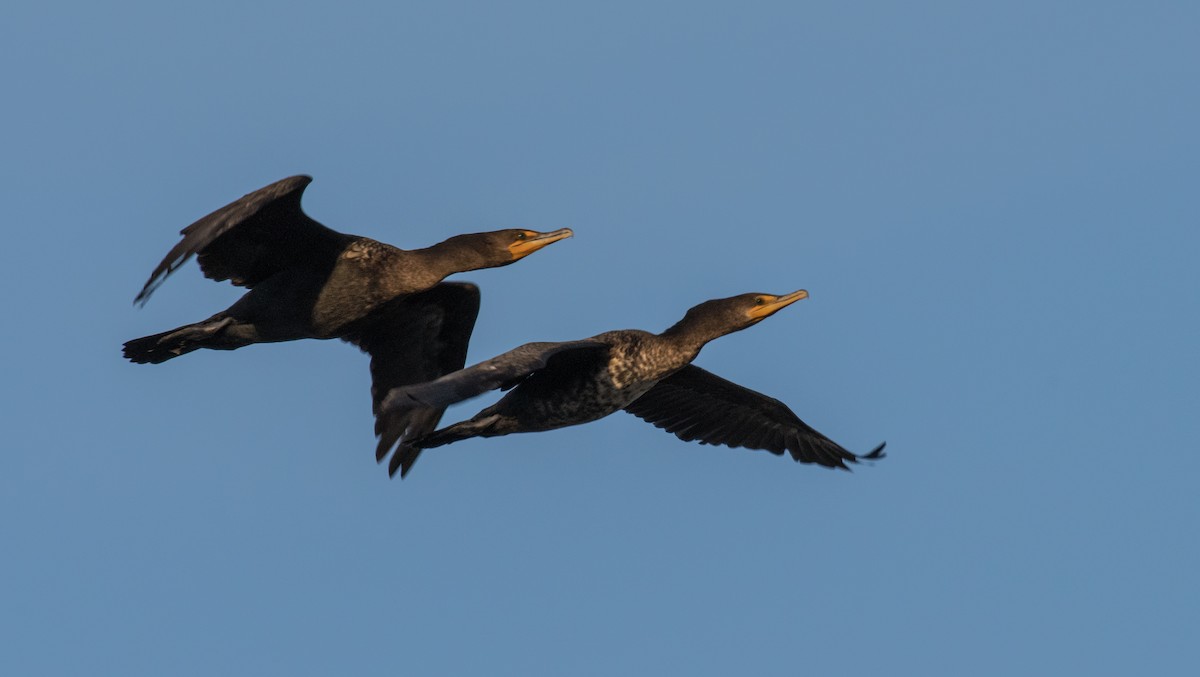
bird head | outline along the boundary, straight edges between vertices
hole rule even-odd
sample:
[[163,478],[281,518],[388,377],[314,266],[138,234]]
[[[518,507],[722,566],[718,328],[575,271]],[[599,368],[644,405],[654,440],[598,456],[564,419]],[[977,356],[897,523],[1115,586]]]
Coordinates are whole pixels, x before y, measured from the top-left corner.
[[471,247],[484,258],[487,267],[496,267],[510,264],[527,256],[555,242],[572,236],[573,232],[568,227],[550,232],[541,232],[525,229],[508,229],[475,234],[460,237],[468,239]]
[[707,301],[690,309],[679,324],[710,339],[741,330],[763,320],[787,306],[808,296],[808,292],[803,289],[789,294],[777,295],[762,293],[750,293],[726,298]]

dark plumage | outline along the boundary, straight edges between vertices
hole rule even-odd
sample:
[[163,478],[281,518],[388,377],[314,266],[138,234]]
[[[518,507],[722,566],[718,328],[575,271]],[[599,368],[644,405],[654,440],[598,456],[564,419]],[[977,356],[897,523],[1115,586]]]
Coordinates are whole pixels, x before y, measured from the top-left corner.
[[[134,302],[143,305],[157,287],[194,254],[205,277],[250,288],[235,304],[203,321],[124,343],[124,356],[136,363],[160,363],[201,348],[229,350],[252,344],[310,338],[347,340],[371,355],[373,407],[376,414],[383,396],[393,387],[430,380],[462,368],[479,307],[479,289],[470,283],[442,283],[452,273],[507,265],[551,243],[571,235],[569,228],[547,233],[513,229],[456,236],[426,249],[404,250],[368,238],[339,233],[306,216],[300,207],[301,195],[312,178],[298,175],[266,186],[202,218],[181,231],[183,237],[155,269]],[[407,420],[413,432],[434,430],[443,410],[411,411]],[[398,465],[406,471],[418,452],[407,448],[393,459],[393,472]]]
[[[377,418],[378,452],[383,454],[400,439],[414,448],[431,448],[470,438],[549,430],[596,420],[623,409],[687,441],[766,450],[778,455],[788,452],[796,461],[845,468],[847,462],[883,458],[884,443],[862,457],[850,452],[804,423],[784,403],[723,379],[690,364],[708,341],[750,326],[807,295],[803,290],[786,295],[750,294],[706,302],[690,309],[680,322],[658,335],[638,330],[610,331],[582,341],[526,344],[500,356],[430,382],[399,387],[386,396]],[[499,401],[468,420],[431,433],[415,435],[405,427],[413,411],[445,407],[495,389],[512,390]]]

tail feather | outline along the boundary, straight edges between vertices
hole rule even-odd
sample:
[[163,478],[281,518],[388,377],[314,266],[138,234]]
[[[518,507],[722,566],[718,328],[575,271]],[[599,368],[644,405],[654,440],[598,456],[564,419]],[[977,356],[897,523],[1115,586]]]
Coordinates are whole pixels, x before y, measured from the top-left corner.
[[161,363],[203,347],[231,349],[253,342],[244,340],[232,341],[223,336],[225,329],[235,323],[234,319],[227,316],[222,312],[203,321],[187,325],[161,333],[131,340],[124,344],[124,357],[135,363]]
[[124,343],[123,350],[124,357],[135,363],[142,364],[158,364],[192,351],[197,349],[201,346],[193,343],[189,344],[183,337],[177,337],[173,340],[168,338],[180,330],[178,329],[130,340]]

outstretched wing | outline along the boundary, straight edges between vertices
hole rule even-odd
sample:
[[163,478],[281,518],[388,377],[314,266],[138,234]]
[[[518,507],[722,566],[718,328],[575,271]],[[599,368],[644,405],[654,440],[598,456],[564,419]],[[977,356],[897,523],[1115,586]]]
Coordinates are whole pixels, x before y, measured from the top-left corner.
[[182,239],[157,266],[134,301],[143,305],[152,293],[173,272],[196,254],[204,276],[217,281],[230,280],[234,285],[251,287],[283,269],[296,266],[328,266],[353,238],[328,228],[306,216],[300,206],[301,196],[312,177],[300,175],[281,180],[251,193],[201,218],[181,231]]
[[848,451],[806,424],[780,401],[726,380],[693,365],[689,365],[661,381],[624,410],[686,441],[698,440],[702,443],[765,450],[780,456],[787,450],[796,461],[845,468],[847,461],[852,463],[862,459],[874,460],[883,457],[884,443],[862,457]]
[[544,368],[552,356],[572,350],[606,348],[607,343],[588,339],[568,342],[539,342],[525,344],[499,356],[425,383],[395,388],[384,398],[376,418],[375,432],[380,439],[377,448],[377,457],[382,458],[400,438],[412,439],[417,436],[406,436],[403,424],[414,411],[429,409],[443,410],[447,406],[475,397],[492,390],[511,388],[532,374]]
[[[465,364],[469,341],[480,307],[480,291],[473,283],[441,283],[426,291],[401,297],[372,313],[343,337],[371,355],[371,365],[373,414],[379,416],[382,401],[393,388],[426,382],[462,369]],[[445,406],[415,408],[392,418],[404,441],[432,432],[443,414]],[[390,463],[389,472],[393,475],[398,468],[404,477],[421,451],[402,443]],[[388,449],[382,449],[376,460],[382,461]]]

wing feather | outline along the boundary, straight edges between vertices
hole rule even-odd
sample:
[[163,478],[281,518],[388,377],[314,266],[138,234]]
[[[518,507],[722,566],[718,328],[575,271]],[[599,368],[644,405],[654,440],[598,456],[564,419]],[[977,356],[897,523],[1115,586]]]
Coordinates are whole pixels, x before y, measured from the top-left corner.
[[196,254],[204,276],[217,281],[230,280],[234,285],[251,287],[281,270],[295,266],[328,266],[354,237],[329,229],[305,215],[300,206],[301,195],[312,177],[300,175],[281,180],[251,193],[201,218],[181,231],[182,238],[156,267],[135,300],[135,304],[144,304],[168,276]]
[[[461,369],[465,364],[469,341],[480,309],[480,293],[478,287],[469,283],[450,282],[439,284],[429,290],[399,298],[371,314],[352,329],[344,338],[371,355],[372,397],[373,413],[379,417],[383,400],[392,389],[433,380]],[[421,451],[402,442],[435,430],[446,406],[414,408],[391,417],[391,425],[401,433],[395,441],[402,443],[388,466],[393,475],[398,468],[404,477]],[[390,446],[376,456],[382,462]]]
[[860,456],[848,451],[806,424],[780,401],[726,380],[693,365],[689,365],[660,382],[626,408],[628,412],[686,441],[763,450],[779,455],[788,452],[796,461],[845,468],[847,463],[883,458],[883,443],[868,454]]
[[525,344],[498,356],[428,382],[394,388],[384,397],[376,417],[375,432],[380,439],[377,448],[377,457],[381,458],[387,454],[391,447],[403,438],[412,439],[414,435],[405,436],[404,425],[413,412],[425,409],[441,409],[497,389],[508,389],[543,368],[553,356],[575,350],[608,347],[604,342],[589,339],[569,342],[538,342]]

